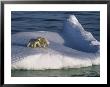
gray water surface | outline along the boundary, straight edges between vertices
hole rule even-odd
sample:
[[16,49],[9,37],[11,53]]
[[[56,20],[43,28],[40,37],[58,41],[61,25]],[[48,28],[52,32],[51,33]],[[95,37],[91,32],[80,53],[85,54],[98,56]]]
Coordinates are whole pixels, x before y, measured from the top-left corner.
[[47,70],[12,70],[11,76],[18,77],[99,77],[100,75],[100,66],[98,65],[96,66],[92,66],[80,68],[76,68],[64,69],[54,69],[52,70],[53,69]]

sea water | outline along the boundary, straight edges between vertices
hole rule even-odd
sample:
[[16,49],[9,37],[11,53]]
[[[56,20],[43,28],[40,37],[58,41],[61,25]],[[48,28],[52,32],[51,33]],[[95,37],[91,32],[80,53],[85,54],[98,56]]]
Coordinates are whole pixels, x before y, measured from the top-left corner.
[[[13,11],[11,14],[11,20],[12,20],[11,24],[12,30],[12,34],[18,33],[21,32],[30,32],[41,31],[41,30],[45,31],[62,32],[62,30],[64,26],[64,22],[69,16],[70,15],[74,14],[77,18],[80,23],[81,23],[85,30],[91,32],[95,38],[99,41],[100,41],[100,25],[99,27],[100,19],[100,13],[98,12],[66,12],[62,11],[58,12],[37,12],[39,11],[33,12],[29,11],[29,12]],[[82,68],[76,68],[66,69],[50,70],[12,70],[12,76],[25,76],[23,77],[30,76],[38,76],[36,77],[43,76],[57,76],[61,77],[68,76],[86,76],[100,76],[100,67],[98,64],[97,66],[93,66]]]

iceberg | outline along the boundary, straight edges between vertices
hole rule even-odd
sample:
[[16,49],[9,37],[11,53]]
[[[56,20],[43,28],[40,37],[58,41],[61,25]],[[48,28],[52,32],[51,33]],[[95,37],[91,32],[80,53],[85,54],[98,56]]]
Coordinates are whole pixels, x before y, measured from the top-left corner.
[[[74,15],[70,15],[70,17],[66,20],[64,24],[64,28],[62,33],[46,31],[27,32],[23,32],[15,34],[12,35],[12,39],[11,48],[12,49],[11,56],[11,68],[14,69],[19,69],[36,70],[53,69],[72,68],[77,68],[90,66],[95,65],[99,65],[100,63],[100,42],[97,41],[90,32],[85,31],[81,24],[79,23],[77,19]],[[50,43],[48,47],[46,48],[29,48],[26,46],[29,40],[33,38],[33,39],[40,36],[46,38],[47,38]]]
[[80,24],[74,15],[72,15],[68,18],[70,19],[67,19],[66,24],[65,22],[63,34],[67,40],[65,41],[67,41],[66,44],[71,47],[78,50],[88,52],[97,52],[99,50],[99,46],[100,44],[99,43],[93,36],[90,32],[85,31],[81,24]]

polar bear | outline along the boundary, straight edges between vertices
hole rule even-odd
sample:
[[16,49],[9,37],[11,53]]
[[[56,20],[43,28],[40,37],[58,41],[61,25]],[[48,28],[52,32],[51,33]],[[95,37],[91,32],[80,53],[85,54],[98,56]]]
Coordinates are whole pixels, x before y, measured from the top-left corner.
[[45,38],[41,37],[37,37],[37,39],[31,39],[27,45],[27,47],[35,48],[39,47],[43,47],[44,48],[48,46],[49,45],[49,41]]

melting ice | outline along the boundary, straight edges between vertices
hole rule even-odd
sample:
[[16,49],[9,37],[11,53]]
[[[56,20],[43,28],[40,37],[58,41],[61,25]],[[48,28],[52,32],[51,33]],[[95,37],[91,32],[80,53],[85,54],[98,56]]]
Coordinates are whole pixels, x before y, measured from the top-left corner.
[[[70,16],[66,21],[64,25],[64,28],[62,33],[46,31],[27,32],[25,32],[14,34],[12,36],[12,44],[11,63],[11,68],[14,69],[21,69],[36,70],[48,69],[52,69],[71,68],[77,68],[90,66],[95,65],[99,65],[100,63],[100,44],[93,36],[90,32],[85,31],[81,24],[79,23],[77,19],[74,15],[70,15]],[[50,43],[49,47],[45,49],[43,48],[27,48],[26,45],[30,39],[38,37],[40,36],[44,37],[48,39]]]

